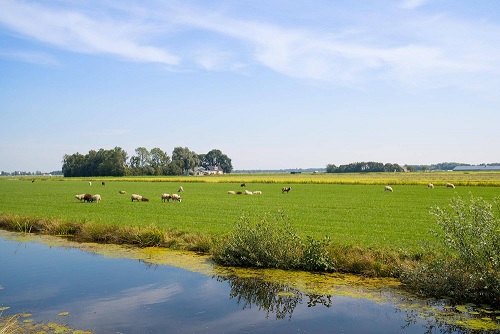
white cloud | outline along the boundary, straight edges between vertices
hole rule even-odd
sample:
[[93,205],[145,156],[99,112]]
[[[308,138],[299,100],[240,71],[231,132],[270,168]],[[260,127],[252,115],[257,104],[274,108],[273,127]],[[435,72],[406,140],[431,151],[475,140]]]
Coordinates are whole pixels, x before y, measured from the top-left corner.
[[32,52],[21,50],[12,51],[8,50],[0,50],[0,58],[4,58],[19,61],[46,66],[56,66],[60,65],[57,59],[50,55],[45,53],[36,52]]
[[[195,64],[206,71],[238,70],[259,65],[289,77],[327,82],[343,86],[362,88],[380,82],[421,88],[447,86],[469,89],[497,87],[500,68],[500,47],[497,42],[500,26],[482,21],[464,21],[442,14],[426,15],[412,13],[399,17],[400,11],[392,11],[382,7],[373,19],[360,21],[346,16],[343,25],[310,23],[299,26],[286,25],[278,21],[270,22],[239,18],[242,14],[235,10],[216,11],[200,7],[189,7],[180,3],[152,2],[114,8],[105,16],[99,14],[91,15],[75,8],[71,10],[51,9],[38,4],[17,3],[12,0],[0,2],[0,22],[18,32],[37,40],[76,52],[114,55],[134,61],[168,64],[175,70],[190,70],[186,64]],[[401,3],[402,8],[416,8],[429,2],[425,0],[408,0]],[[172,55],[167,49],[175,50],[177,55]],[[481,83],[476,82],[481,75]]]
[[430,1],[428,0],[405,0],[401,2],[400,7],[400,8],[409,9],[415,9],[424,5]]
[[144,44],[140,42],[140,37],[148,27],[142,26],[140,22],[123,22],[104,17],[91,17],[73,11],[50,9],[44,6],[5,0],[0,3],[0,23],[25,36],[72,51],[94,54],[109,54],[140,62],[155,62],[170,65],[175,65],[179,63],[179,58],[158,47]]

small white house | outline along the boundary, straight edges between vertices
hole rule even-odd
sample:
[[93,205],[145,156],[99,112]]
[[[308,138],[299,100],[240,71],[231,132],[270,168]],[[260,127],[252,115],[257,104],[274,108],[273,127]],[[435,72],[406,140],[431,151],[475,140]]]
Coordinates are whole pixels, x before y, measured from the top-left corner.
[[197,176],[209,175],[216,174],[224,174],[223,170],[218,166],[209,166],[206,168],[200,166],[196,168],[195,168],[193,174]]
[[223,170],[219,167],[221,166],[209,166],[205,169],[205,173],[209,175],[212,174],[224,174]]

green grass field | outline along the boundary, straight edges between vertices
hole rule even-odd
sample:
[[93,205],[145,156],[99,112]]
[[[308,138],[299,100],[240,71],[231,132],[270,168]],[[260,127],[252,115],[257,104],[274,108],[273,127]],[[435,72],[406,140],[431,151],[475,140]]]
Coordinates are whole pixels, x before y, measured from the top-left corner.
[[[433,206],[446,206],[454,196],[468,197],[470,193],[488,200],[500,195],[500,187],[486,186],[457,186],[456,190],[438,186],[431,190],[424,186],[428,181],[415,173],[415,179],[409,179],[406,185],[396,181],[391,173],[386,180],[383,174],[361,175],[367,184],[358,184],[361,178],[351,175],[351,182],[332,183],[329,175],[301,175],[291,180],[289,175],[242,176],[196,179],[205,182],[192,182],[194,178],[177,178],[93,179],[93,186],[88,186],[88,179],[38,179],[33,183],[28,179],[16,179],[0,178],[0,214],[60,219],[75,222],[96,222],[102,224],[141,226],[155,225],[161,228],[206,234],[221,234],[229,231],[243,214],[254,216],[282,211],[287,215],[299,234],[320,238],[327,235],[336,243],[348,245],[355,244],[367,247],[397,249],[417,251],[423,240],[435,244],[428,230],[437,228],[430,211]],[[163,203],[160,198],[161,193],[175,193],[181,184],[185,190],[182,203]],[[102,203],[82,203],[73,197],[81,193],[101,194]],[[477,182],[478,176],[473,174],[453,174],[455,184],[467,184]],[[227,195],[228,190],[240,191],[243,189],[263,191],[263,195]],[[131,202],[130,196],[133,192],[149,198],[151,202]],[[488,174],[488,185],[500,181],[500,174]],[[384,183],[392,184],[394,192],[384,192]],[[289,194],[281,194],[282,186],[293,186]],[[128,195],[119,195],[119,190],[126,190]],[[240,182],[246,182],[247,188],[240,188]],[[435,184],[444,183],[443,179],[434,181]],[[101,180],[105,180],[107,185],[101,186]],[[310,182],[311,177],[316,177],[315,182]],[[405,177],[410,174],[398,174]]]

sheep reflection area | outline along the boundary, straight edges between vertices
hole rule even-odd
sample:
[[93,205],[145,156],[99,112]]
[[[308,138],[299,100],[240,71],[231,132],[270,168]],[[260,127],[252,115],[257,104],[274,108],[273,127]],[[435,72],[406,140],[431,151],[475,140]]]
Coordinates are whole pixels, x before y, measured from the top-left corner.
[[291,318],[296,306],[303,303],[304,298],[308,298],[307,305],[311,307],[322,305],[329,308],[332,304],[330,295],[304,294],[298,290],[283,284],[266,281],[262,279],[254,277],[239,277],[234,275],[225,277],[217,276],[217,281],[222,282],[227,282],[230,287],[230,299],[236,299],[238,305],[240,305],[245,309],[249,308],[253,305],[257,306],[259,310],[266,312],[266,318],[271,314],[275,314],[277,319]]

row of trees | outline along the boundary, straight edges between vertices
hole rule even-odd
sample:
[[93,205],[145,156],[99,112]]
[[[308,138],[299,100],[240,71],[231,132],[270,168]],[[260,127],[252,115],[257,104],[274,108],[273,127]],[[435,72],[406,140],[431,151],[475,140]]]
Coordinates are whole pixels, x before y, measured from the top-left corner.
[[87,154],[83,155],[79,153],[64,155],[63,162],[62,171],[65,177],[109,176],[142,175],[188,175],[193,172],[196,167],[218,166],[225,173],[231,173],[232,169],[231,159],[229,158],[219,150],[214,149],[205,154],[197,154],[186,147],[175,147],[170,158],[165,152],[159,148],[154,148],[149,150],[144,147],[140,147],[135,150],[135,154],[129,158],[126,152],[121,147],[116,147],[110,150],[99,149],[98,151],[92,150]]
[[356,162],[345,165],[336,166],[332,164],[328,164],[326,171],[328,173],[342,173],[365,172],[401,172],[405,170],[399,164],[395,164],[387,163],[386,164],[379,162]]

